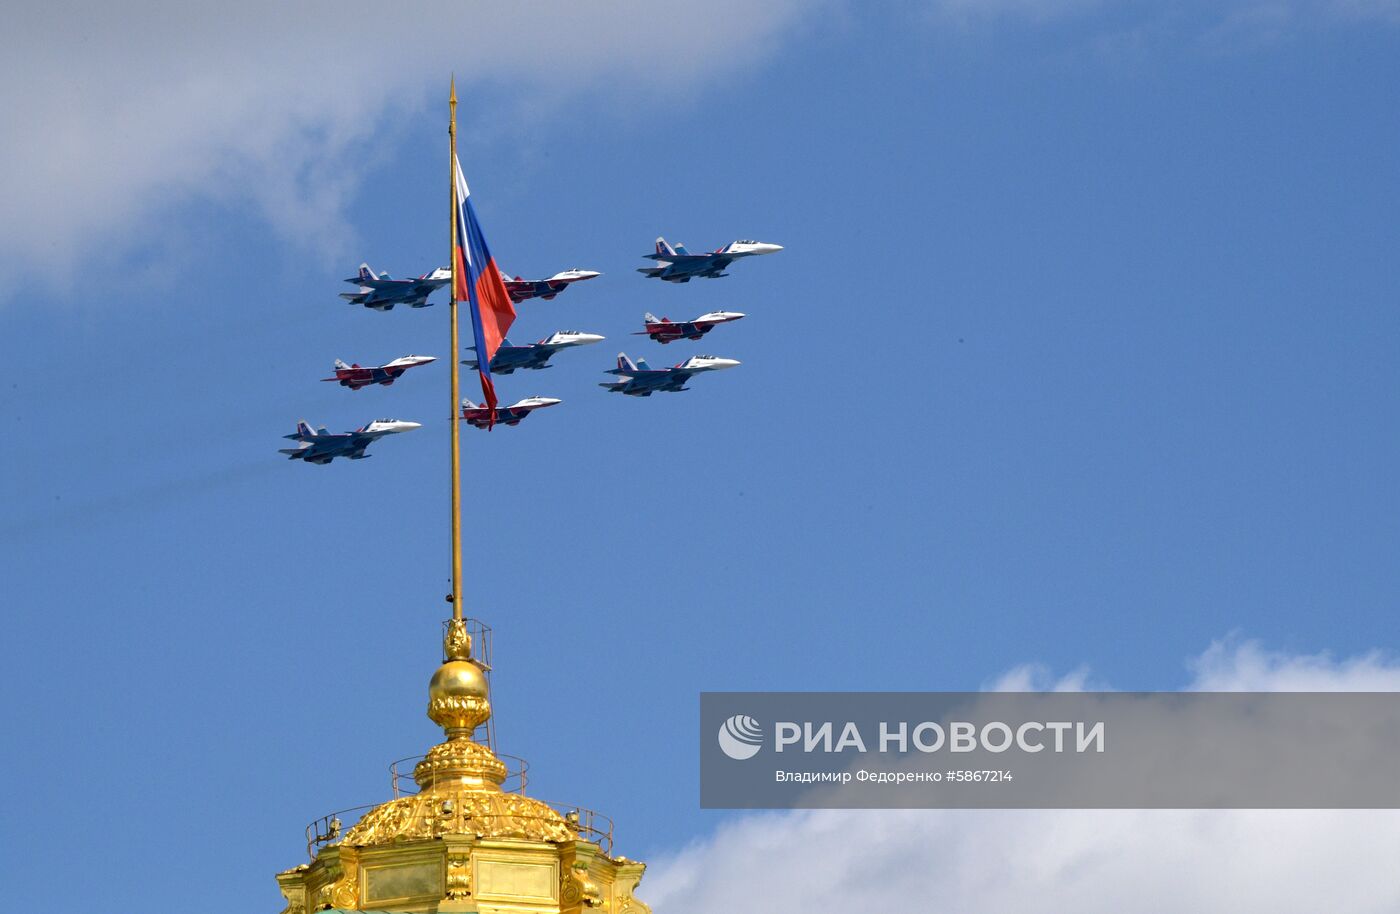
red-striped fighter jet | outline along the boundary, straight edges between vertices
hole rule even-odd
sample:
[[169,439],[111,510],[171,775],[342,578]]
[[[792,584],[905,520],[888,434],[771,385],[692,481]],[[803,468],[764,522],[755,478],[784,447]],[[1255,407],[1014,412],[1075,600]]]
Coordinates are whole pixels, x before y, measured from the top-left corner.
[[[512,426],[517,425],[533,411],[537,409],[558,405],[563,400],[547,397],[528,397],[506,407],[498,407],[495,412],[494,423]],[[492,423],[491,411],[488,407],[476,404],[469,399],[463,399],[461,419],[480,429],[488,429]]]
[[335,376],[321,380],[338,382],[341,386],[356,390],[376,384],[387,386],[391,384],[410,368],[436,361],[435,357],[411,355],[390,361],[382,366],[361,367],[358,363],[348,364],[338,359],[334,361]]
[[547,279],[539,280],[526,280],[519,276],[512,278],[502,270],[500,274],[512,302],[516,304],[537,297],[546,300],[552,300],[572,283],[595,278],[601,274],[595,271],[573,269],[557,273]]
[[681,339],[698,340],[719,324],[739,320],[746,316],[739,312],[716,311],[704,314],[691,321],[676,322],[664,317],[659,319],[649,312],[645,316],[645,330],[632,335],[645,335],[658,342],[664,344]]

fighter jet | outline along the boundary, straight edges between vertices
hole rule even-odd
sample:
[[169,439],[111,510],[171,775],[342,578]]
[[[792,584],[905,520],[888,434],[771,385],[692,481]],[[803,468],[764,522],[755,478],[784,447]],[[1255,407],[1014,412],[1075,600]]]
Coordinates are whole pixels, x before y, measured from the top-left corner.
[[[495,412],[495,424],[516,426],[534,410],[559,404],[561,400],[556,398],[542,397],[527,397],[510,406],[497,408]],[[469,399],[463,399],[461,418],[478,429],[488,429],[491,423],[491,411],[488,407],[475,404]]]
[[[515,346],[507,339],[503,341],[490,362],[491,374],[509,374],[518,369],[542,369],[551,367],[548,362],[552,355],[562,349],[600,342],[605,339],[602,335],[573,330],[558,331],[536,343]],[[462,364],[474,369],[478,367],[477,359],[465,359]],[[476,347],[466,347],[472,351]]]
[[537,297],[547,300],[552,300],[572,283],[594,278],[602,274],[595,271],[573,269],[557,273],[547,279],[539,280],[526,280],[518,276],[513,279],[501,270],[502,279],[512,302],[517,304],[526,300]]
[[391,361],[382,366],[372,367],[362,367],[357,363],[348,365],[337,358],[334,363],[335,376],[320,380],[338,382],[341,386],[356,390],[375,384],[388,386],[410,368],[435,361],[435,357],[409,355]]
[[388,273],[376,274],[367,264],[361,263],[357,276],[344,281],[358,285],[359,289],[357,293],[341,293],[340,297],[352,303],[383,311],[391,310],[395,304],[404,304],[416,308],[429,307],[428,298],[432,292],[452,281],[449,268],[438,268],[415,279],[392,279]]
[[335,434],[328,433],[324,426],[314,431],[305,420],[297,422],[297,433],[283,437],[301,442],[300,448],[280,449],[280,453],[287,454],[290,459],[300,459],[313,464],[327,464],[337,457],[346,457],[352,460],[363,459],[372,456],[365,453],[366,446],[386,435],[410,431],[421,427],[421,423],[390,419],[379,419],[351,432]]
[[690,254],[683,245],[671,246],[660,236],[655,242],[656,252],[644,257],[660,262],[663,266],[637,269],[644,275],[669,282],[686,283],[693,277],[716,278],[729,275],[723,271],[734,259],[778,252],[784,249],[779,245],[748,240],[734,241],[712,253]]
[[645,330],[632,335],[645,335],[658,342],[664,344],[680,339],[697,340],[721,323],[742,319],[745,315],[739,312],[716,311],[704,314],[692,321],[674,322],[667,318],[657,318],[651,313],[645,313]]
[[689,389],[685,385],[693,375],[702,372],[730,368],[740,365],[740,361],[708,355],[693,356],[672,367],[657,369],[651,369],[643,358],[634,362],[624,353],[618,353],[617,368],[607,372],[619,376],[624,380],[599,383],[606,389],[632,396],[649,396],[655,392],[677,392]]

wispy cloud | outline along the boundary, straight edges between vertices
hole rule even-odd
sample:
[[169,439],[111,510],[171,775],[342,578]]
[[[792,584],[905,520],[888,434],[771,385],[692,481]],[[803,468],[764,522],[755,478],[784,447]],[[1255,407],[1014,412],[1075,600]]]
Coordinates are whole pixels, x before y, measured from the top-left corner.
[[1400,24],[1400,0],[1190,0],[1164,4],[1153,0],[929,0],[935,19],[967,29],[1017,25],[1032,27],[1081,25],[1090,39],[1088,45],[1117,55],[1147,43],[1160,45],[1185,43],[1215,52],[1245,50],[1271,44],[1309,27],[1354,24]]
[[[430,89],[442,94],[450,71],[466,86],[488,83],[534,99],[575,97],[591,91],[670,94],[679,86],[749,64],[771,50],[805,7],[796,0],[779,0],[757,5],[731,0],[669,8],[661,16],[655,4],[632,0],[570,5],[535,0],[498,4],[437,1],[406,4],[347,2],[192,4],[147,0],[118,4],[61,2],[18,5],[8,12],[0,48],[0,107],[6,112],[5,141],[0,147],[0,195],[7,217],[0,221],[0,267],[7,271],[53,269],[86,256],[159,243],[159,216],[171,207],[205,200],[218,212],[247,210],[286,240],[338,245],[348,236],[343,207],[360,182],[373,137],[393,146],[401,112],[422,106]],[[483,120],[464,104],[465,121]]]
[[[1400,811],[933,810],[843,811],[763,813],[739,818],[702,841],[654,864],[641,893],[656,910],[676,914],[722,910],[759,910],[772,914],[848,908],[881,912],[956,911],[966,914],[1071,910],[1094,914],[1131,910],[1140,914],[1210,914],[1252,910],[1284,912],[1348,911],[1352,914],[1379,914],[1400,909],[1400,876],[1393,875],[1393,848],[1400,839]],[[1228,639],[1213,645],[1189,665],[1193,675],[1185,687],[1196,690],[1285,690],[1400,691],[1400,659],[1377,652],[1343,658],[1268,651],[1257,643]],[[1089,678],[1084,669],[1059,678],[1040,665],[1017,667],[993,683],[999,687],[1077,686]]]
[[1189,0],[1183,3],[1165,4],[1141,0],[931,0],[933,8],[943,14],[967,20],[980,19],[1015,18],[1044,21],[1096,11],[1131,11],[1144,16],[1186,12],[1212,14],[1220,18],[1289,15],[1365,19],[1400,20],[1400,0]]

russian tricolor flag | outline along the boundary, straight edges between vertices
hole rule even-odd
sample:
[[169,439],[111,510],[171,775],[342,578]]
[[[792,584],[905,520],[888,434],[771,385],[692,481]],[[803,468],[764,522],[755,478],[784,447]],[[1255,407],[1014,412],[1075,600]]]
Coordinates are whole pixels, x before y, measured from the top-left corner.
[[489,422],[494,425],[497,400],[490,372],[490,363],[507,334],[515,316],[515,310],[498,268],[489,250],[470,200],[469,191],[459,161],[454,159],[455,178],[456,236],[454,243],[454,281],[453,296],[456,300],[469,302],[478,368],[485,405],[491,410]]

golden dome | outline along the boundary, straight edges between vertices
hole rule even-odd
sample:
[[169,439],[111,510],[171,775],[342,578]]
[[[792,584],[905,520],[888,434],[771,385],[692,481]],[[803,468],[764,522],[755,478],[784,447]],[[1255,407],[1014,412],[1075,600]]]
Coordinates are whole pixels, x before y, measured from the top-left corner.
[[493,838],[512,837],[560,843],[578,839],[578,830],[547,804],[522,794],[468,790],[425,793],[397,798],[370,810],[346,833],[343,843],[352,846],[367,846],[390,843],[397,840],[437,838],[445,834],[474,835]]

